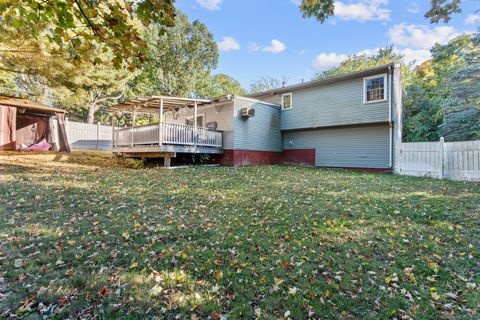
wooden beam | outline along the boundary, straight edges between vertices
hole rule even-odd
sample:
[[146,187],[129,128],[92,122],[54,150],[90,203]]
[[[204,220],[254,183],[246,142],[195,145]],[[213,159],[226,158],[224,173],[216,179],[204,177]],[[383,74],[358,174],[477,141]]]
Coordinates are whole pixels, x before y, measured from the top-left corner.
[[196,150],[197,148],[198,140],[197,123],[197,101],[195,101],[194,104],[194,138],[194,144]]
[[160,100],[159,117],[159,145],[161,146],[163,143],[163,116],[164,110],[163,99]]
[[156,159],[161,158],[170,159],[175,157],[176,155],[175,153],[155,152],[123,152],[122,155],[125,158],[143,158]]

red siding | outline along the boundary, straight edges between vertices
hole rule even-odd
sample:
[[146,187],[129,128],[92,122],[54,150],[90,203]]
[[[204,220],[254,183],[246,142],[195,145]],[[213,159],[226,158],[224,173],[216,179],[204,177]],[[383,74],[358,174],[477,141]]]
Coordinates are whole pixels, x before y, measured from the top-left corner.
[[294,149],[292,150],[285,150],[283,154],[283,163],[287,164],[304,165],[311,166],[315,166],[315,149]]
[[233,166],[234,162],[234,155],[233,150],[224,150],[224,153],[221,155],[215,155],[214,159],[214,163],[216,163],[225,166]]
[[236,166],[255,165],[259,165],[278,164],[282,163],[282,152],[271,152],[261,151],[239,150],[234,150],[234,165]]

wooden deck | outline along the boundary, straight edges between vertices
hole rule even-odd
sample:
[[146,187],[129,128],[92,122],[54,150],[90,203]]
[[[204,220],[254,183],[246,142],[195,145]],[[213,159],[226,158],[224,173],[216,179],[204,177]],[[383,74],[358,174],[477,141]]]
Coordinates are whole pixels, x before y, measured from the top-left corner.
[[176,153],[207,154],[223,154],[223,132],[206,128],[184,125],[168,123],[157,123],[148,125],[125,128],[118,128],[114,130],[113,139],[113,153],[126,157],[141,158],[163,158],[168,159],[176,157]]

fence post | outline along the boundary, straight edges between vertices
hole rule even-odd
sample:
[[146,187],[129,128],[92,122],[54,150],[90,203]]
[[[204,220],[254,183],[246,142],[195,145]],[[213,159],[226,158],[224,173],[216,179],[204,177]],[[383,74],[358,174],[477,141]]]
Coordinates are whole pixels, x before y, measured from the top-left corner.
[[443,179],[444,177],[444,173],[445,167],[444,169],[445,163],[444,150],[444,146],[445,140],[444,142],[444,137],[441,137],[439,142],[440,164],[440,179]]
[[96,131],[96,150],[99,150],[99,146],[100,130],[100,122],[97,122]]

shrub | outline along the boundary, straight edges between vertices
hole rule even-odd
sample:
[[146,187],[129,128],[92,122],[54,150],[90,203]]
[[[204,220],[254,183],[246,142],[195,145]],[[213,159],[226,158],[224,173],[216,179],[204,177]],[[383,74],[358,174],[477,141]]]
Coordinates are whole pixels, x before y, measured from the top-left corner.
[[139,170],[137,169],[143,169],[145,168],[145,164],[143,160],[138,159],[128,158],[125,162],[125,166],[128,168]]

